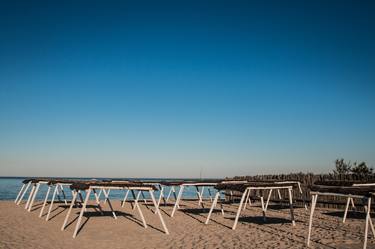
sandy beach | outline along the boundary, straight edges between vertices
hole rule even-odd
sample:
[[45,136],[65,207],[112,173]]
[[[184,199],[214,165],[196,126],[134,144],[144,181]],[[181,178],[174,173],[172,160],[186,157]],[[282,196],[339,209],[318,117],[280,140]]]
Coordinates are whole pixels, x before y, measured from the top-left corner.
[[[289,209],[275,206],[267,211],[268,220],[264,222],[262,218],[261,208],[256,204],[248,208],[243,212],[236,230],[231,230],[237,205],[225,205],[226,212],[224,218],[219,211],[214,213],[209,224],[204,225],[208,210],[199,208],[196,201],[184,201],[174,218],[168,217],[173,207],[169,206],[162,207],[164,217],[171,235],[164,234],[160,223],[156,216],[142,203],[142,208],[149,227],[145,229],[142,225],[138,214],[128,203],[123,209],[118,201],[113,201],[114,207],[117,211],[118,219],[113,219],[110,212],[106,212],[103,216],[89,206],[88,211],[83,220],[83,225],[76,239],[72,238],[75,223],[69,225],[65,231],[60,230],[67,209],[65,205],[61,203],[53,211],[51,220],[47,222],[38,216],[41,205],[39,201],[30,213],[21,206],[17,206],[11,201],[0,201],[0,248],[7,248],[78,248],[202,248],[304,248],[308,225],[309,212],[302,208],[295,208],[296,227],[292,226],[289,220]],[[312,244],[311,248],[362,248],[363,244],[364,224],[364,216],[360,214],[350,214],[346,224],[341,224],[342,210],[317,209],[313,225]],[[368,248],[375,248],[375,240],[370,238]],[[79,209],[74,209],[71,221],[78,216]],[[109,211],[106,205],[104,210]],[[205,203],[208,208],[209,203]]]

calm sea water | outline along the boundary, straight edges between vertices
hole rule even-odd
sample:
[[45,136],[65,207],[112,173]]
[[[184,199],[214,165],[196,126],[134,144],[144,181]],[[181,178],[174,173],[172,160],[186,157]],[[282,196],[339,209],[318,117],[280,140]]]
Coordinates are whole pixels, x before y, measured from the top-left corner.
[[[0,200],[14,200],[22,186],[22,181],[27,178],[18,177],[6,178],[2,177],[4,178],[0,178]],[[112,190],[110,193],[110,199],[124,199],[124,191],[120,190]],[[184,198],[196,198],[196,189],[193,187],[188,187],[184,192]],[[46,192],[48,187],[45,185],[41,185],[41,186],[36,197],[37,200],[44,200]],[[148,179],[144,178],[140,179],[131,179],[134,180],[178,180],[176,179]],[[66,186],[65,191],[68,198],[71,198],[71,194],[70,189]],[[166,194],[169,192],[169,188],[167,186],[164,193]],[[89,180],[89,178],[76,178],[82,180]],[[159,194],[157,191],[156,195],[158,198]],[[204,194],[207,195],[207,188]],[[146,192],[144,196],[148,197]],[[212,190],[212,193],[217,192]],[[99,180],[101,178],[96,178]],[[52,196],[52,193],[49,194]],[[130,194],[129,197],[131,199]],[[180,180],[182,179],[177,179]]]

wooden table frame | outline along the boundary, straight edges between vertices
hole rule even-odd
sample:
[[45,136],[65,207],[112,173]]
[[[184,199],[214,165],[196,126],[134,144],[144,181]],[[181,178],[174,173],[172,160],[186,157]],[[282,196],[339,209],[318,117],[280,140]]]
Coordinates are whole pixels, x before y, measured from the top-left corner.
[[313,216],[315,209],[317,201],[319,195],[324,196],[338,196],[347,198],[347,204],[344,218],[346,218],[347,209],[349,205],[350,199],[356,198],[357,199],[362,199],[365,204],[364,206],[366,214],[365,227],[365,232],[363,248],[365,249],[367,248],[368,232],[368,227],[370,223],[371,230],[374,236],[375,236],[375,231],[373,223],[370,216],[371,205],[371,201],[372,197],[361,195],[353,195],[349,194],[333,193],[315,191],[311,191],[310,194],[312,196],[311,203],[311,208],[308,233],[306,245],[309,247],[310,243],[312,227]]
[[[171,214],[171,217],[173,217],[177,209],[180,208],[179,206],[185,187],[194,187],[196,188],[196,192],[198,199],[198,205],[201,205],[203,209],[204,208],[203,201],[203,192],[205,187],[209,187],[213,187],[217,185],[217,183],[190,183],[186,182],[188,183],[183,183],[179,185],[179,190],[176,201],[175,202],[174,207]],[[211,192],[208,188],[209,196],[210,196],[210,200],[212,203],[212,197]],[[201,190],[199,190],[199,187],[201,187]]]
[[[39,216],[41,218],[43,216],[44,210],[47,204],[50,192],[50,190],[54,187],[52,198],[49,205],[50,205],[45,220],[48,221],[51,213],[56,196],[59,196],[59,188],[62,193],[63,193],[64,201],[65,205],[68,205],[68,203],[64,190],[64,186],[67,187],[68,187],[73,183],[56,182],[56,183],[48,185],[47,193],[46,193],[45,197]],[[83,199],[81,194],[79,193],[81,201],[81,203],[83,203]]]
[[[351,208],[355,208],[355,205],[352,197],[347,197],[347,201],[344,213],[343,219],[343,223],[345,223],[347,216],[348,210],[350,205],[353,207]],[[354,184],[351,186],[375,186],[375,183],[360,183],[358,184]]]
[[31,180],[26,182],[25,183],[24,181],[22,186],[18,193],[14,202],[17,204],[15,205],[20,205],[21,202],[30,186],[32,185]]
[[[273,190],[287,189],[288,190],[290,209],[291,221],[293,226],[295,226],[295,222],[293,210],[293,206],[292,195],[293,187],[292,185],[288,186],[274,186],[274,184],[271,186],[261,186],[263,187],[250,186],[246,188],[242,195],[236,215],[234,223],[232,227],[233,231],[236,228],[238,221],[242,208],[243,205],[249,192],[253,190],[270,190],[270,192]],[[216,194],[213,202],[210,209],[209,213],[205,222],[207,225],[209,221],[214,208],[216,207],[218,200],[219,199],[221,190],[216,193]],[[261,202],[262,208],[263,218],[266,219],[266,211],[268,206],[270,195],[269,193],[266,204],[265,206],[263,196],[261,198]],[[223,208],[222,210],[221,209],[223,215]]]
[[[21,202],[27,191],[30,186],[32,186],[31,190],[27,199],[27,201],[24,208],[29,212],[31,212],[31,209],[36,198],[38,192],[41,185],[47,185],[49,181],[45,180],[41,180],[37,181],[33,180],[31,181],[30,181],[26,184],[23,184],[23,185],[16,199],[17,200],[17,204],[18,206]],[[21,194],[22,190],[24,192]],[[25,186],[26,185],[26,188],[24,188]]]
[[[143,191],[149,192],[155,209],[155,214],[157,214],[163,227],[165,233],[169,235],[169,232],[159,209],[154,195],[154,189],[147,187],[124,187],[104,186],[100,186],[91,185],[87,190],[85,190],[86,194],[78,219],[73,235],[73,238],[75,238],[80,227],[82,217],[86,209],[87,204],[89,200],[91,192],[96,193],[97,190],[105,189],[107,190],[111,189],[112,190],[129,190],[138,191],[138,196]],[[64,230],[66,226],[68,220],[72,209],[76,201],[79,190],[73,189],[73,198],[63,224],[60,230]],[[147,224],[145,220],[141,209],[137,201],[133,204],[137,209],[142,221],[144,227],[147,228]],[[105,199],[109,206],[112,213],[114,219],[118,219],[113,209],[112,204],[108,196],[105,196]],[[96,202],[100,211],[103,212],[98,198],[96,198]]]
[[[308,210],[307,205],[307,204],[304,194],[303,196],[303,191],[301,185],[302,184],[298,181],[277,181],[279,182],[274,182],[272,183],[279,184],[290,184],[297,185],[300,195],[301,193],[303,203],[305,210]],[[250,206],[251,205],[250,192],[251,191],[248,191],[245,202],[244,203],[243,209],[245,210],[247,205],[248,202]],[[266,209],[267,207],[272,193],[272,189],[270,189],[267,200],[266,205]],[[281,201],[282,198],[280,190],[280,189],[277,189],[278,196]],[[261,196],[261,201],[263,201],[263,196]]]

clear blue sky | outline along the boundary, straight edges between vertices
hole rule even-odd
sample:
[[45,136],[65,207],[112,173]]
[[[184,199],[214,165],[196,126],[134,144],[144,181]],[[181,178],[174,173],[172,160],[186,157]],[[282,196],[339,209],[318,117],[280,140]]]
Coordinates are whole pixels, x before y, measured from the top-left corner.
[[375,1],[315,1],[170,1],[103,1],[99,2],[59,1],[1,1],[0,7],[0,175],[139,177],[198,177],[201,170],[204,177],[217,177],[265,173],[304,172],[328,172],[333,168],[335,159],[341,157],[354,161],[365,161],[371,166],[375,166]]

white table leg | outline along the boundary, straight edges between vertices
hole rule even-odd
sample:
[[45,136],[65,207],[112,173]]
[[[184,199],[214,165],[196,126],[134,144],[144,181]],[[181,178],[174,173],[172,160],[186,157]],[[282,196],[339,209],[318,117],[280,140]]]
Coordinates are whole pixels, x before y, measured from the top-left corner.
[[171,186],[167,196],[166,201],[168,201],[172,193],[173,190],[174,192],[174,188],[175,187]]
[[21,194],[23,191],[26,185],[27,184],[23,184],[21,188],[18,193],[18,194],[14,202],[17,203],[18,200],[21,195]]
[[114,210],[113,209],[112,204],[109,198],[110,197],[106,197],[106,199],[110,208],[111,211],[114,218],[115,219],[117,219],[117,217]]
[[40,212],[39,217],[42,217],[44,210],[45,207],[47,203],[51,187],[51,185],[48,185],[48,187],[46,195],[44,200],[43,205]]
[[280,189],[277,189],[278,196],[281,201],[282,197],[281,194]]
[[36,186],[36,184],[33,184],[32,188],[27,201],[25,207],[26,211],[27,210],[32,198],[33,197]]
[[[143,224],[145,228],[147,228],[147,224],[144,217],[139,205],[138,202],[135,202],[134,207],[137,208],[138,211],[141,218]],[[136,198],[138,199],[140,195],[141,192],[139,191]]]
[[18,199],[17,204],[18,206],[20,204],[24,197],[27,192],[27,191],[31,185],[31,182],[28,182],[27,186],[26,184],[26,187],[23,192],[20,198]]
[[345,223],[347,216],[348,210],[350,203],[351,197],[349,197],[348,196],[347,201],[344,213],[343,220],[342,222]]
[[171,217],[173,217],[176,211],[179,206],[179,203],[183,193],[184,187],[184,185],[181,185],[179,191],[175,204],[173,210],[171,214]]
[[[369,220],[370,227],[373,235],[374,237],[375,235],[375,231],[374,226],[370,215]],[[367,213],[367,207],[365,204],[364,208],[366,213]]]
[[367,203],[366,221],[365,228],[364,243],[363,248],[365,249],[367,248],[368,232],[368,227],[370,220],[371,203],[371,197],[369,197]]
[[133,198],[134,204],[133,203],[132,201],[131,203],[133,211],[136,207],[135,208],[135,203],[137,198],[135,194],[134,190],[131,190],[131,193]]
[[91,191],[90,187],[87,191],[86,189],[86,195],[85,200],[81,209],[80,216],[79,214],[78,220],[76,225],[75,230],[73,234],[73,238],[75,238],[80,227],[80,224],[82,219],[83,213],[84,213],[90,196]]
[[232,228],[232,230],[236,230],[235,229],[237,225],[241,210],[242,210],[242,206],[244,201],[246,197],[247,191],[249,190],[245,190],[243,194],[242,195],[241,199],[237,212],[235,219],[234,224]]
[[160,192],[157,204],[158,208],[160,205],[161,199],[164,198],[164,193],[163,195],[164,188],[162,185],[160,188]]
[[[176,191],[174,187],[172,192],[175,200],[176,201],[177,200]],[[178,203],[178,208],[180,208],[179,204]]]
[[[201,205],[202,207],[203,209],[204,207],[202,204],[202,201],[203,203],[201,192],[199,191],[199,187],[198,186],[194,186],[196,187],[196,192],[198,199],[198,206]],[[202,188],[203,190],[203,187]]]
[[100,189],[98,195],[99,201],[100,203],[100,198],[103,191],[103,189]]
[[99,198],[98,194],[97,194],[95,189],[92,189],[96,200],[96,203],[98,207],[101,214],[102,215],[104,215],[103,209],[102,209]]
[[104,204],[106,204],[108,198],[110,193],[110,189],[107,190],[109,191],[105,191],[105,189],[103,189],[104,197],[105,195]]
[[213,201],[212,194],[209,186],[208,188],[207,188],[210,200],[211,203]]
[[[245,210],[247,205],[247,202],[250,201],[250,191],[248,191],[246,197],[245,202],[243,208],[243,210]],[[250,203],[249,204],[250,206]]]
[[318,195],[319,194],[313,194],[312,196],[311,207],[309,223],[309,227],[307,241],[307,247],[311,246],[310,245],[310,242],[312,226],[313,216],[317,201]]
[[268,207],[272,192],[272,189],[270,189],[267,199],[265,207],[265,212],[266,212]]
[[261,201],[261,205],[263,218],[264,222],[266,220],[265,207],[263,194],[263,190],[262,192],[262,196],[260,197]]
[[215,196],[213,201],[209,212],[207,218],[205,222],[205,224],[208,224],[209,221],[214,208],[216,207],[218,199],[219,199],[220,195],[220,191],[218,191]]
[[63,196],[65,204],[66,206],[68,204],[67,201],[65,193],[62,185],[61,184],[57,184],[60,186]]
[[37,183],[36,186],[34,193],[28,208],[28,212],[30,212],[34,202],[37,194],[40,187],[40,183]]
[[71,200],[70,206],[67,213],[63,224],[61,228],[61,230],[62,232],[65,228],[66,224],[68,220],[72,209],[75,204],[78,193],[76,191],[72,191],[72,202]]
[[155,208],[155,213],[157,213],[162,224],[164,230],[166,234],[169,234],[169,232],[167,228],[163,218],[159,209],[158,203],[157,205],[153,192],[154,193],[151,189],[149,192],[154,206]]
[[127,199],[129,193],[129,189],[127,189],[125,195],[121,206],[124,207],[125,205],[125,203]]
[[289,188],[288,191],[289,196],[290,212],[291,217],[292,225],[295,226],[295,222],[294,215],[293,207],[292,192],[292,188]]
[[58,190],[58,186],[56,184],[55,187],[51,201],[49,209],[46,217],[46,221],[50,220],[49,219],[50,214],[52,210],[53,204]]

